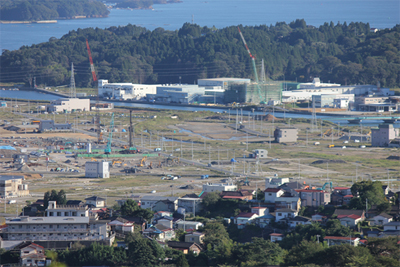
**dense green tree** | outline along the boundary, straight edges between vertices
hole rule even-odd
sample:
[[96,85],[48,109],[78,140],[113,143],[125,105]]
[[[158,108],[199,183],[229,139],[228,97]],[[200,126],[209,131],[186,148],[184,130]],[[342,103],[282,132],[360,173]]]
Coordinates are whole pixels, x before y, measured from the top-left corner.
[[[242,43],[236,26],[219,29],[203,27],[186,23],[178,31],[167,31],[160,28],[150,31],[144,28],[131,25],[98,29],[89,28],[71,31],[59,39],[52,38],[49,42],[25,47],[15,51],[4,51],[0,57],[0,66],[2,71],[1,82],[24,82],[28,85],[36,77],[37,84],[58,85],[68,83],[70,76],[70,66],[72,61],[78,71],[75,76],[77,86],[87,86],[92,84],[86,48],[86,38],[90,42],[95,68],[100,79],[107,79],[111,82],[170,83],[179,82],[179,75],[184,83],[192,83],[198,78],[231,77],[243,77],[254,78],[250,59]],[[252,27],[239,25],[251,50],[257,57],[257,61],[264,58],[267,77],[273,79],[297,80],[299,82],[307,82],[317,75],[323,80],[345,84],[375,84],[379,81],[381,85],[387,87],[400,86],[400,57],[398,43],[400,36],[400,25],[374,33],[370,33],[368,24],[360,23],[340,24],[326,23],[317,28],[305,26],[305,20],[297,20],[289,24],[282,22],[269,26],[263,25]],[[32,14],[28,2],[21,13]],[[51,2],[60,1],[36,0]],[[354,35],[355,29],[359,35]]]
[[229,235],[225,227],[222,223],[216,222],[210,222],[205,225],[203,231],[205,234],[204,245],[210,253],[209,254],[210,257],[215,258],[216,262],[222,263],[226,262],[231,256],[233,246],[233,242],[229,237]]
[[121,207],[121,214],[125,216],[133,216],[134,213],[140,209],[140,208],[137,203],[137,202],[131,199],[128,199]]
[[346,244],[342,245],[333,245],[321,252],[316,255],[314,263],[326,266],[378,266],[378,264],[371,254],[367,248],[360,246],[356,247]]
[[44,207],[47,208],[48,206],[49,201],[56,201],[58,205],[65,205],[67,202],[66,194],[64,190],[60,190],[58,193],[57,191],[53,189],[54,190],[48,191],[44,194]]
[[279,265],[284,262],[284,258],[287,252],[279,246],[279,245],[268,240],[265,240],[261,238],[253,238],[251,243],[240,244],[236,246],[233,252],[232,257],[234,261],[237,266],[258,266]]
[[387,202],[382,187],[382,183],[378,181],[374,181],[368,180],[367,181],[363,181],[352,184],[351,191],[354,196],[359,196],[359,199],[360,197],[362,203],[366,203],[367,198],[368,200],[368,204],[371,205],[379,205],[384,203]]
[[125,238],[125,242],[128,244],[128,248],[127,255],[132,265],[130,266],[158,266],[163,263],[165,257],[165,253],[161,246],[155,241],[143,237],[139,234],[130,234]]
[[375,257],[376,260],[384,266],[395,266],[399,264],[400,252],[398,242],[398,238],[394,237],[388,237],[384,238],[369,238],[366,246],[369,250],[371,254]]
[[287,255],[285,258],[285,265],[288,266],[302,266],[306,264],[311,264],[315,262],[315,258],[317,254],[318,253],[324,250],[323,242],[319,243],[318,243],[314,241],[308,241],[304,240],[298,245],[293,247],[289,250]]

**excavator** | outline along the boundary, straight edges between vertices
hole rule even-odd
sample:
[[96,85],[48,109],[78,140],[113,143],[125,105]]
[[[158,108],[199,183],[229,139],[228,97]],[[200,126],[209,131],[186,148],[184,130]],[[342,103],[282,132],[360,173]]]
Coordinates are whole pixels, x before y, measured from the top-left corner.
[[145,162],[147,158],[147,156],[143,157],[138,165],[138,167],[143,167]]

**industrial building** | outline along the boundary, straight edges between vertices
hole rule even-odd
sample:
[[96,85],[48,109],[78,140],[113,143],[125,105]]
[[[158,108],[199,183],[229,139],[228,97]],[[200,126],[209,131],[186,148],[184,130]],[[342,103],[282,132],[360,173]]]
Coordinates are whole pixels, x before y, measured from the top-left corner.
[[69,98],[61,98],[50,102],[50,105],[47,105],[47,111],[50,112],[67,112],[86,111],[90,111],[90,99]]
[[298,129],[293,127],[280,127],[275,129],[274,134],[275,141],[279,143],[296,142],[297,142],[298,136]]
[[147,94],[147,99],[153,99],[157,101],[165,102],[170,103],[174,103],[187,104],[200,101],[200,98],[204,96],[205,92],[205,87],[200,87],[197,85],[175,84],[172,85],[157,86],[155,94]]
[[121,100],[132,99],[136,100],[145,99],[147,94],[156,94],[156,88],[161,85],[134,84],[130,83],[109,83],[108,80],[98,80],[98,95],[101,97]]
[[258,104],[262,102],[269,103],[267,102],[281,103],[282,99],[282,83],[278,81],[267,81],[269,82],[256,84],[257,83],[234,83],[230,84],[228,90],[225,91],[224,102],[226,103],[230,103],[234,102],[239,103],[251,103]]
[[361,97],[356,97],[355,102],[355,103],[357,110],[361,111],[382,112],[396,112],[398,109],[398,105],[399,101],[398,97],[372,96],[359,96]]
[[201,87],[207,87],[205,88],[214,87],[219,87],[224,90],[228,90],[230,85],[233,84],[250,84],[250,79],[234,78],[211,78],[209,79],[198,79],[198,86]]
[[53,123],[55,122],[52,120],[41,120],[39,124],[38,132],[59,131],[68,131],[72,129],[72,124],[68,123],[62,124]]
[[24,176],[4,175],[0,175],[0,198],[20,197],[29,195],[28,185],[27,184],[23,184]]
[[315,108],[348,108],[350,104],[353,104],[355,98],[354,94],[321,94],[317,95],[312,95],[312,100],[315,106]]
[[378,128],[372,128],[371,131],[371,145],[373,146],[380,147],[384,147],[389,146],[390,142],[395,139],[399,137],[399,129],[395,129],[392,124],[384,123],[386,124],[380,124]]
[[90,178],[110,178],[109,165],[109,163],[105,161],[89,161],[85,163],[85,177]]

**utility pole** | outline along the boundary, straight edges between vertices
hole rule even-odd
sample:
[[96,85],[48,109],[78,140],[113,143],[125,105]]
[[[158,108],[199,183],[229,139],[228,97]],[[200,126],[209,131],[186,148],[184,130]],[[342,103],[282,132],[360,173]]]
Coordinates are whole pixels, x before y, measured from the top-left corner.
[[193,140],[192,142],[192,162],[193,160]]

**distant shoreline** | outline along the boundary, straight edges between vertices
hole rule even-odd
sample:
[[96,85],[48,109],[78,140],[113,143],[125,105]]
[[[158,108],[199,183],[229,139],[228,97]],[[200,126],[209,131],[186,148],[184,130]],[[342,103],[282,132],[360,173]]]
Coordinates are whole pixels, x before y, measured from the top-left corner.
[[96,18],[105,18],[109,16],[107,15],[104,16],[100,15],[94,15],[90,16],[83,16],[65,17],[58,18],[54,20],[47,20],[29,21],[14,21],[0,20],[0,24],[35,24],[33,23],[40,24],[47,24],[58,23],[58,20],[72,20],[77,19]]

